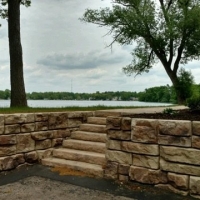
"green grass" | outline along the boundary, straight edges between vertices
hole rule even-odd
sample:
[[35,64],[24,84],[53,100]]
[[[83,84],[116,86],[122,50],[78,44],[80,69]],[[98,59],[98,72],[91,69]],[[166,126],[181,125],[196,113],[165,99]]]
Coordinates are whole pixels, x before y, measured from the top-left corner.
[[0,114],[4,114],[19,113],[31,113],[48,112],[59,112],[82,111],[89,111],[104,110],[121,109],[131,109],[138,108],[140,107],[126,106],[128,107],[120,106],[108,106],[98,105],[98,106],[80,107],[76,106],[72,107],[68,107],[52,108],[44,108],[40,107],[36,108],[30,107],[12,108],[0,108]]

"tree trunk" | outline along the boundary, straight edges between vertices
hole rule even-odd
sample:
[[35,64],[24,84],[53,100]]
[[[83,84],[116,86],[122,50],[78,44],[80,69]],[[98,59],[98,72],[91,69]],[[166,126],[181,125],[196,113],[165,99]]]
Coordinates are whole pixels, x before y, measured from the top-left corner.
[[11,90],[11,102],[10,106],[13,107],[27,107],[27,103],[25,89],[23,74],[23,65],[22,50],[20,34],[20,0],[8,0],[8,29],[9,41],[10,61],[10,70]]

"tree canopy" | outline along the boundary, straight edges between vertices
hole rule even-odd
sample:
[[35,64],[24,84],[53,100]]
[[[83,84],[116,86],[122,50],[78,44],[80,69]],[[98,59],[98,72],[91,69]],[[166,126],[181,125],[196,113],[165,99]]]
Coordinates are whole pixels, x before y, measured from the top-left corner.
[[117,42],[122,45],[133,44],[134,41],[134,48],[132,52],[133,59],[130,65],[123,68],[124,72],[129,75],[133,73],[137,74],[141,74],[150,70],[156,62],[160,61],[166,72],[174,85],[177,95],[179,103],[183,103],[185,100],[179,90],[179,86],[178,71],[180,64],[186,64],[190,61],[195,60],[200,58],[200,0],[112,0],[112,8],[100,8],[99,10],[87,9],[82,18],[83,21],[96,24],[100,26],[109,27],[110,29],[109,33],[113,35],[113,43]]

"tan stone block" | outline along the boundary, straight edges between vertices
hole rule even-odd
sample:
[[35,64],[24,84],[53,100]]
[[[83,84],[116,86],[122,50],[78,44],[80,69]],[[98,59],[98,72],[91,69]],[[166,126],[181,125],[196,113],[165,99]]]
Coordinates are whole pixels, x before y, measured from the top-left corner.
[[187,191],[183,191],[173,187],[174,186],[172,186],[168,184],[157,184],[159,185],[155,185],[155,187],[165,190],[171,191],[171,192],[184,196],[186,196],[190,193]]
[[2,114],[0,114],[0,127],[3,126],[4,126],[4,115]]
[[31,135],[32,139],[37,140],[42,140],[49,139],[53,138],[53,131],[41,131],[39,132],[32,132]]
[[35,120],[34,119],[34,114],[8,114],[10,115],[5,115],[5,124],[9,125],[14,124],[30,123],[32,122],[32,124]]
[[115,130],[108,130],[107,134],[109,138],[121,140],[131,140],[131,131],[127,131]]
[[196,195],[200,195],[200,177],[198,177],[190,176],[190,194]]
[[130,131],[131,129],[131,118],[127,117],[123,117],[122,120],[121,125],[121,129],[126,131]]
[[143,155],[133,154],[133,165],[135,166],[144,167],[152,169],[159,169],[159,157],[155,156],[151,156]]
[[68,115],[69,120],[70,119],[75,118],[83,118],[83,112],[82,112],[76,111],[78,112],[71,112],[67,113]]
[[130,165],[124,164],[119,164],[118,172],[119,174],[128,175],[129,173]]
[[16,145],[12,145],[10,146],[6,146],[4,147],[0,146],[0,157],[11,155],[16,154]]
[[3,134],[4,134],[4,126],[0,126],[0,135]]
[[49,116],[49,129],[53,129],[66,128],[68,127],[68,114],[66,113],[50,113]]
[[137,142],[148,143],[152,143],[157,144],[158,138],[158,132],[157,130],[158,124],[157,120],[145,119],[132,119],[132,125],[131,140]]
[[77,127],[81,126],[79,125],[82,124],[82,118],[71,118],[70,120],[69,118],[67,124],[68,122],[68,127],[70,128]]
[[32,151],[35,150],[35,141],[31,138],[31,134],[30,133],[26,133],[24,134],[20,134],[16,135],[17,139],[17,153],[26,152]]
[[10,170],[14,168],[15,166],[14,165],[13,158],[9,156],[10,157],[4,157],[0,158],[0,171],[6,170]]
[[15,124],[13,125],[6,125],[5,128],[5,134],[11,134],[20,133],[20,124]]
[[181,137],[166,135],[159,135],[158,138],[158,144],[166,145],[171,146],[178,146],[187,147],[191,147],[191,137]]
[[121,150],[121,141],[115,140],[109,140],[111,139],[107,140],[106,145],[107,149],[120,150]]
[[14,163],[15,168],[16,167],[21,164],[25,163],[25,161],[24,154],[15,154],[17,155],[12,155],[12,156]]
[[35,123],[31,123],[27,124],[22,124],[21,127],[21,132],[24,133],[31,132],[35,131]]
[[71,135],[71,131],[68,129],[62,129],[64,130],[61,129],[59,130],[57,130],[53,131],[53,138],[64,138],[72,136]]
[[167,183],[167,175],[166,173],[161,171],[162,170],[155,170],[139,167],[131,166],[130,169],[129,175],[131,180],[134,180],[141,183],[152,184]]
[[200,149],[200,137],[198,136],[192,136],[192,146],[193,148],[197,148]]
[[143,144],[131,142],[123,142],[122,140],[122,145],[121,147],[123,151],[131,152],[136,154],[153,155],[157,155],[155,156],[159,155],[159,150],[158,145],[150,144]]
[[61,146],[63,142],[64,139],[62,138],[55,138],[57,139],[52,139],[52,147],[54,147]]
[[195,149],[191,148],[172,147],[163,146],[160,146],[160,155],[164,160],[169,161],[180,163],[183,163],[195,165],[200,165],[200,150]]
[[47,113],[35,113],[35,121],[38,122],[44,122],[48,121],[48,118],[49,114]]
[[121,129],[121,123],[122,119],[123,118],[119,117],[110,116],[106,118],[106,125],[107,129],[112,129],[116,130],[117,128],[117,130]]
[[176,188],[182,190],[188,190],[189,186],[188,184],[189,182],[189,177],[188,175],[184,175],[172,173],[169,172],[167,176],[168,176],[168,180],[171,185]]
[[104,170],[104,177],[110,179],[118,179],[118,163],[114,162],[107,162],[107,163]]
[[191,165],[181,164],[176,163],[168,162],[162,159],[160,159],[160,166],[161,170],[171,172],[183,174],[188,175],[200,176],[200,167],[198,166]]
[[165,135],[184,136],[191,136],[191,121],[181,120],[158,120],[159,124],[159,133]]
[[35,125],[35,131],[41,131],[48,130],[48,122],[36,122]]
[[106,153],[106,159],[109,161],[118,162],[124,164],[122,163],[127,164],[131,164],[132,162],[132,155],[131,153],[127,153],[119,151],[117,151],[107,150]]
[[42,150],[38,150],[36,151],[38,155],[38,159],[40,162],[41,159],[51,157],[52,155],[53,148],[49,148],[49,149]]
[[30,163],[34,163],[38,161],[38,155],[36,151],[32,151],[32,152],[25,153],[25,157],[24,155],[26,162]]
[[35,146],[36,150],[39,150],[51,148],[52,144],[51,140],[49,139],[45,139],[47,140],[37,141],[36,142],[36,148]]
[[195,135],[200,136],[200,121],[193,121],[192,124],[192,134]]
[[119,181],[123,182],[124,183],[125,183],[129,182],[129,176],[124,175],[120,174],[119,175]]
[[0,145],[9,145],[16,144],[16,135],[1,135],[0,138]]

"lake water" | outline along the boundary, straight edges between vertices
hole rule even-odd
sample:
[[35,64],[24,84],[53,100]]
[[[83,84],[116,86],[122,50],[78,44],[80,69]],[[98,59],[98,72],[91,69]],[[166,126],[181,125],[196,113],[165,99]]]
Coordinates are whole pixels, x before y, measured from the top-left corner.
[[[81,101],[75,100],[28,100],[28,106],[33,107],[70,107],[77,106],[81,107],[96,106],[100,105],[103,106],[136,106],[140,107],[145,106],[168,106],[173,104],[163,103],[154,103],[148,102],[130,101],[85,101],[79,100]],[[10,100],[0,100],[0,107],[9,107],[10,105]]]

